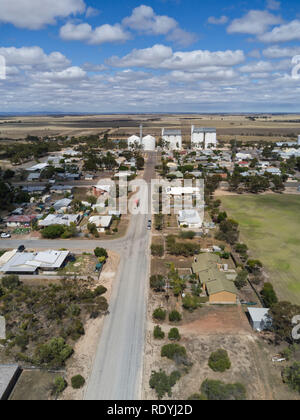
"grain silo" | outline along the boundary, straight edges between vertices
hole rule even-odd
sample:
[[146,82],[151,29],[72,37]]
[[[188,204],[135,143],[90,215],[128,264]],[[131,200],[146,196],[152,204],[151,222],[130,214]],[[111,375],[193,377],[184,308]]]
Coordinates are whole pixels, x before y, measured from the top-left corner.
[[146,151],[155,151],[156,147],[156,140],[153,136],[149,135],[143,137],[142,142],[143,149]]
[[134,135],[128,138],[128,148],[139,148],[141,145],[141,141],[140,137],[139,137],[135,135]]

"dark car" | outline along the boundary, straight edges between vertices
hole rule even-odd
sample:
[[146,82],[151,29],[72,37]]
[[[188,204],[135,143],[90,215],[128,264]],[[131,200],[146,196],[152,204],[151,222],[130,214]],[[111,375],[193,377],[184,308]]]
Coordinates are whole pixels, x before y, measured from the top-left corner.
[[21,253],[25,251],[25,246],[24,245],[20,245],[18,248],[18,252]]

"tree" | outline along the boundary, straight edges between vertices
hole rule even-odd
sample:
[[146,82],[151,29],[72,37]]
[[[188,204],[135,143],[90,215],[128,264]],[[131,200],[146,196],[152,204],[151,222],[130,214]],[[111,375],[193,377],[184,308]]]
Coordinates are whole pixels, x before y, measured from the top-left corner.
[[275,334],[275,339],[277,343],[285,341],[291,344],[293,343],[292,334],[292,321],[294,317],[300,314],[300,306],[294,305],[289,302],[278,302],[270,307],[269,315],[272,320],[272,329]]
[[263,288],[261,292],[261,295],[267,308],[271,308],[274,304],[278,303],[278,299],[275,291],[272,284],[270,283],[265,283]]
[[211,354],[208,363],[210,368],[215,372],[220,372],[222,373],[231,368],[231,364],[227,351],[223,350],[222,348]]
[[258,260],[248,260],[246,267],[248,271],[252,274],[256,275],[260,272],[263,267],[263,264]]
[[219,226],[219,231],[216,236],[216,238],[220,240],[225,241],[232,245],[236,243],[239,237],[239,229],[238,231],[239,226],[237,222],[233,220],[229,219],[225,219],[227,220],[222,221]]
[[235,281],[235,286],[236,286],[239,291],[247,285],[248,273],[246,270],[243,270],[239,272]]
[[94,251],[95,256],[98,258],[105,257],[106,259],[108,258],[108,254],[106,250],[107,249],[97,247]]
[[182,300],[183,305],[184,309],[188,310],[191,312],[192,312],[197,309],[200,306],[199,302],[199,298],[197,296],[189,294],[187,294]]
[[74,389],[78,389],[82,388],[85,384],[85,379],[80,375],[76,375],[71,378],[71,382],[72,386]]
[[53,239],[60,238],[63,234],[65,231],[65,226],[61,225],[52,225],[46,227],[42,230],[42,234],[43,238],[49,239]]
[[283,373],[283,381],[289,385],[291,389],[292,389],[300,393],[300,362],[295,362],[293,365],[285,369]]
[[168,337],[170,341],[180,341],[181,339],[181,337],[178,329],[176,328],[172,328],[169,332]]

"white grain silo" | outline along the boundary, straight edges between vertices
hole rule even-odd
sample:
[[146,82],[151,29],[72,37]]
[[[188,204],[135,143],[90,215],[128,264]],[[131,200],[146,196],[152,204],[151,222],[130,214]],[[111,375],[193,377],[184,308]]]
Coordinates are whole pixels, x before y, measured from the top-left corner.
[[139,137],[135,135],[134,135],[128,138],[128,148],[137,148],[141,146],[141,141],[140,137]]
[[162,137],[167,147],[171,150],[181,150],[182,148],[182,135],[181,130],[166,129],[162,129]]
[[192,126],[191,139],[191,144],[192,148],[200,149],[204,149],[206,150],[212,148],[216,148],[217,146],[217,133],[215,128],[200,128]]
[[300,147],[300,134],[298,137],[298,144]]
[[155,151],[156,147],[156,140],[153,136],[149,135],[143,137],[142,142],[142,146],[145,151]]

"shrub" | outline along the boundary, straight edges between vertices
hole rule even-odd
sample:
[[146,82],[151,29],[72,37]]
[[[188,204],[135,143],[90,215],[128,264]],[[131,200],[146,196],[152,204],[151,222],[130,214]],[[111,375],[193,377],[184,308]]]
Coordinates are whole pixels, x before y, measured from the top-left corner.
[[152,244],[151,247],[151,252],[152,256],[157,256],[162,257],[164,254],[164,246],[162,245]]
[[54,382],[52,386],[52,395],[58,396],[60,394],[66,389],[68,385],[64,378],[62,377],[57,377],[54,381]]
[[166,283],[164,277],[160,275],[152,275],[150,279],[150,285],[151,289],[156,290],[154,291],[160,292],[164,290]]
[[213,371],[218,372],[224,372],[229,369],[231,368],[231,364],[227,351],[223,350],[224,349],[220,349],[213,353],[212,353],[209,359],[209,366]]
[[169,314],[169,321],[172,322],[180,322],[182,320],[182,316],[181,315],[178,311],[174,310]]
[[300,362],[295,362],[293,365],[285,369],[283,373],[283,381],[289,385],[291,389],[292,389],[300,393]]
[[172,388],[180,378],[180,373],[178,372],[173,372],[169,377],[165,372],[161,370],[158,372],[153,371],[150,379],[149,384],[152,389],[155,389],[157,396],[159,400],[163,398],[167,393],[170,398],[172,395]]
[[235,286],[240,290],[247,285],[248,272],[245,270],[243,270],[239,272],[235,281]]
[[188,401],[195,401],[200,400],[204,401],[202,400],[207,400],[207,399],[204,395],[195,393],[196,394],[192,394],[188,399]]
[[195,238],[196,234],[195,232],[191,231],[182,231],[179,236],[181,237],[179,238],[185,239],[189,239],[191,240]]
[[61,225],[54,225],[46,227],[42,230],[42,234],[43,238],[50,239],[54,239],[59,238],[64,234],[65,230],[65,226]]
[[72,376],[71,381],[72,387],[75,389],[79,389],[83,387],[85,384],[85,380],[81,375],[77,375],[73,377]]
[[167,312],[161,308],[156,309],[153,313],[153,318],[157,320],[164,321],[166,318]]
[[162,357],[166,357],[171,360],[176,360],[179,358],[186,358],[186,356],[187,356],[185,347],[181,346],[177,344],[169,344],[162,347],[161,354]]
[[210,380],[207,379],[203,382],[201,387],[201,391],[207,399],[211,401],[224,400],[246,400],[246,390],[245,386],[239,383],[231,384],[226,384],[220,381]]
[[14,275],[10,275],[2,277],[2,286],[7,289],[12,290],[13,290],[20,286],[21,284],[21,283],[18,276]]
[[164,339],[165,335],[165,334],[162,330],[160,326],[155,326],[154,331],[154,333],[153,334],[155,339],[160,339],[160,340]]
[[105,287],[101,285],[97,287],[94,291],[94,295],[96,296],[100,296],[104,295],[107,291],[107,287],[106,289]]
[[70,346],[66,344],[64,338],[58,337],[60,338],[54,338],[47,343],[42,345],[38,346],[36,350],[36,360],[38,364],[45,365],[54,368],[58,368],[64,366],[65,362],[72,354],[74,350]]
[[197,309],[200,305],[198,297],[190,294],[187,294],[183,299],[182,301],[184,309],[191,311],[191,312]]
[[169,333],[168,336],[169,340],[174,341],[180,341],[181,339],[181,337],[178,329],[176,328],[172,328]]
[[270,283],[265,283],[262,292],[261,290],[261,295],[264,301],[265,305],[269,308],[271,308],[274,304],[278,303],[278,299],[275,291],[272,284]]

